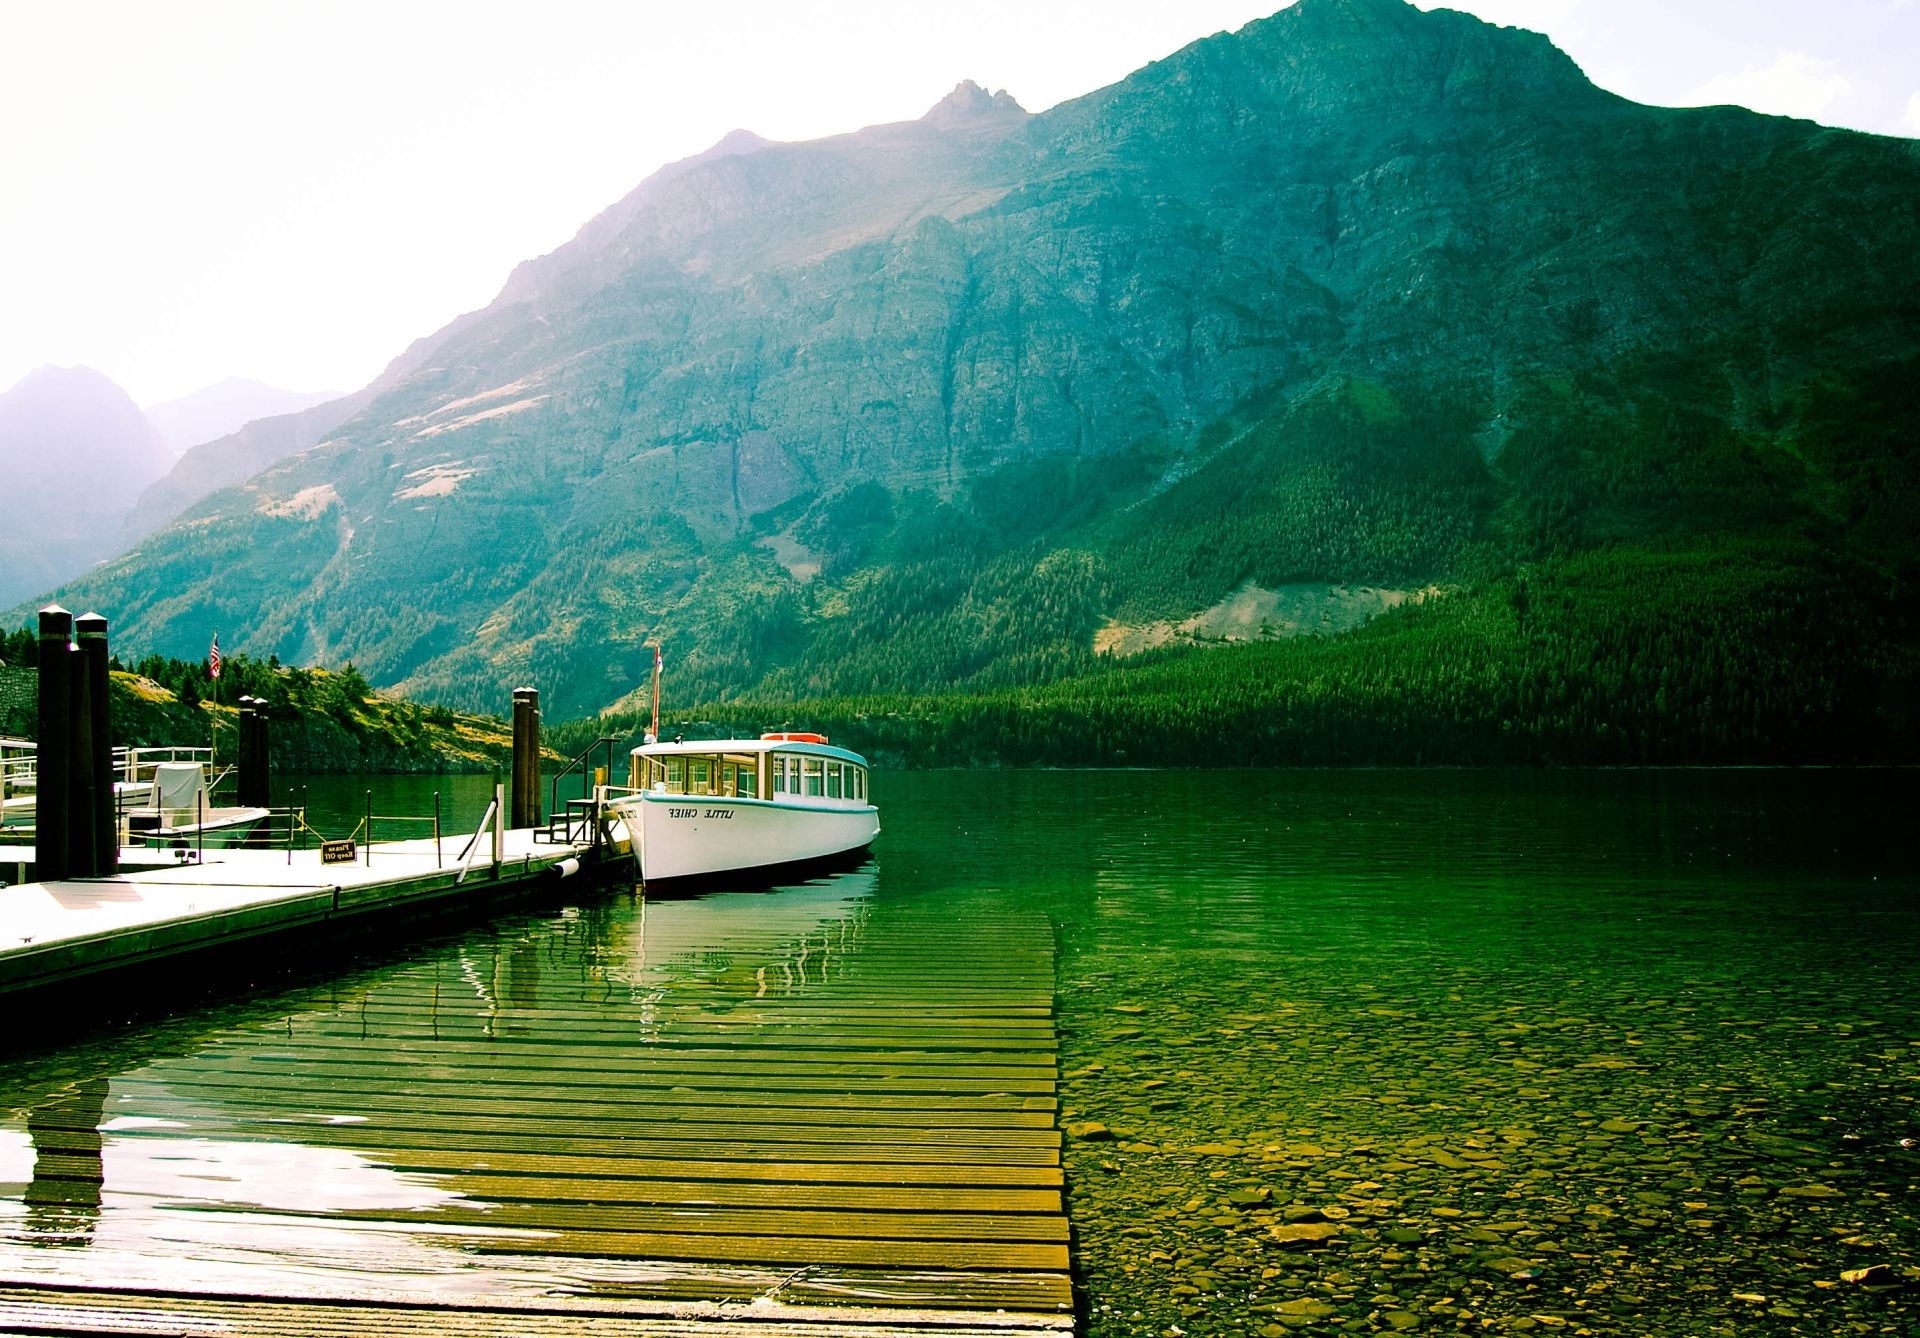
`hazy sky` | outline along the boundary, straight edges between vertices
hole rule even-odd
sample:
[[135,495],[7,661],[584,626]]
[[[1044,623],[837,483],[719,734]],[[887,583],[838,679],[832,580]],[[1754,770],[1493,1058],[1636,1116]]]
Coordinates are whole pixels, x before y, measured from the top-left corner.
[[[236,375],[296,389],[357,389],[412,339],[491,299],[516,261],[551,250],[652,170],[743,126],[775,139],[802,139],[920,114],[963,77],[1010,90],[1032,111],[1091,90],[1200,36],[1270,13],[1278,0],[902,0],[498,3],[493,0],[304,3],[0,0],[0,390],[40,363],[87,363],[117,380],[145,405]],[[1889,134],[1920,135],[1920,0],[1452,0],[1453,7],[1548,32],[1599,84],[1642,101],[1676,105],[1723,101]]]

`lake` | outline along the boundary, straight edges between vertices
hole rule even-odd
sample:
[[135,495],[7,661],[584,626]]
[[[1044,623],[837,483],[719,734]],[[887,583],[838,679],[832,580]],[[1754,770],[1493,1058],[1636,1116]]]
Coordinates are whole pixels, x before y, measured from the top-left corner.
[[[226,1119],[182,1096],[191,1055],[324,1016],[338,1031],[342,997],[432,1000],[436,1026],[476,1027],[473,998],[539,1000],[564,987],[573,1027],[599,1027],[591,1009],[631,1010],[637,987],[683,998],[781,942],[831,943],[835,961],[888,961],[889,934],[924,936],[948,914],[1029,916],[1052,929],[1068,1198],[1085,1329],[1096,1334],[1438,1331],[1634,1334],[1911,1332],[1919,1321],[1920,865],[1910,841],[1915,782],[1910,772],[917,772],[875,778],[885,829],[869,870],[837,885],[659,905],[655,919],[687,939],[636,985],[628,952],[648,904],[616,888],[569,907],[539,907],[285,982],[283,994],[208,1006],[23,1054],[0,1082],[0,1264],[16,1276],[79,1247],[114,1248],[154,1278],[186,1259],[226,1280],[263,1267],[311,1274],[314,1221],[437,1192],[432,1181],[369,1171],[347,1130],[238,1170],[202,1148],[194,1182],[332,1175],[329,1203],[271,1239],[183,1229],[154,1207],[166,1164],[108,1157],[104,1189],[35,1201],[35,1120],[84,1140],[113,1093],[169,1094],[171,1119]],[[440,788],[449,836],[476,823],[492,785],[485,777],[374,778],[376,812],[427,814]],[[366,782],[308,777],[315,827],[336,836],[360,819]],[[549,1286],[552,1277],[522,1260],[482,1285],[463,1259],[458,1286]],[[409,1275],[431,1294],[445,1260],[409,1237]],[[134,1159],[144,1113],[108,1129]],[[366,1259],[330,1237],[332,1268]],[[115,1192],[118,1165],[153,1182]]]

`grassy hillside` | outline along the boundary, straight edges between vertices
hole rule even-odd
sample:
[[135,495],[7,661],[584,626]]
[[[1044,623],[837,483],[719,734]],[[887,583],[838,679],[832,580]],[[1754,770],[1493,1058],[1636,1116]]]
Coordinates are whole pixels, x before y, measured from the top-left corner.
[[[215,746],[219,755],[232,759],[237,746],[237,699],[244,694],[266,702],[272,766],[283,773],[488,771],[508,765],[512,747],[510,726],[499,718],[422,705],[372,690],[358,670],[298,669],[235,655],[225,657],[217,704],[208,697],[212,687],[204,664],[149,655],[129,669],[115,660],[111,680],[112,743],[117,746]],[[34,633],[24,630],[0,638],[0,660],[18,670],[38,662]],[[30,697],[13,705],[0,719],[0,733],[33,738],[38,724]]]

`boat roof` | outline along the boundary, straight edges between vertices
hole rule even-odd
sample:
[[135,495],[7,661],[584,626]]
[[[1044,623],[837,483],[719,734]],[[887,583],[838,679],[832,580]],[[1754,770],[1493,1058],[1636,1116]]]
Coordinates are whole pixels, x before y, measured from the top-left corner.
[[729,753],[755,754],[774,751],[788,752],[832,758],[867,766],[866,758],[856,753],[833,745],[780,739],[720,739],[673,741],[642,745],[631,750],[633,755],[651,757]]

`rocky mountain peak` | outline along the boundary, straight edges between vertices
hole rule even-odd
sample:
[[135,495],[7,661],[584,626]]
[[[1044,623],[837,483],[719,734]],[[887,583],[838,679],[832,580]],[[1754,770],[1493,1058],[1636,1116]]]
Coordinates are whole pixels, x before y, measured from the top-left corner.
[[971,79],[962,81],[921,118],[921,122],[945,129],[978,123],[990,119],[1025,117],[1027,113],[1013,96],[1004,89],[991,93]]

